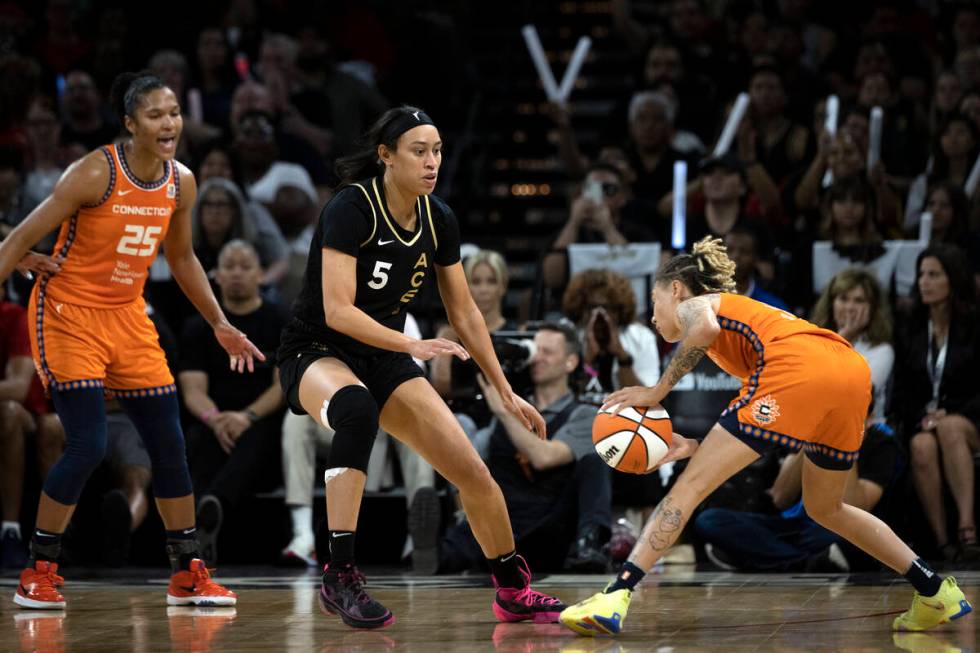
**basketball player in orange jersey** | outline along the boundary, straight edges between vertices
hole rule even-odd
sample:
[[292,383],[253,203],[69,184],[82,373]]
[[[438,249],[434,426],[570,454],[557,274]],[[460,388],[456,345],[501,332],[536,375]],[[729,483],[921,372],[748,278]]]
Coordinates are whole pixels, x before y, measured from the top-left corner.
[[653,387],[628,387],[608,395],[605,406],[655,406],[706,354],[725,371],[742,379],[742,390],[701,443],[675,434],[663,463],[692,456],[691,462],[648,520],[643,533],[617,577],[600,593],[563,611],[560,621],[582,635],[619,633],[628,610],[632,589],[678,537],[697,506],[718,486],[758,458],[769,446],[780,445],[804,452],[803,499],[808,516],[906,577],[916,589],[911,608],[893,621],[895,630],[923,630],[963,616],[973,610],[952,577],[941,578],[877,517],[841,501],[862,440],[871,394],[870,371],[863,357],[840,335],[754,300],[735,294],[734,266],[720,240],[708,237],[693,245],[692,253],[675,256],[659,269],[653,291],[654,325],[667,341],[680,343],[662,379]]
[[[40,274],[30,300],[31,341],[35,364],[66,430],[66,450],[49,473],[41,495],[29,566],[22,574],[13,601],[24,608],[58,609],[66,607],[56,566],[62,537],[86,480],[105,454],[106,442],[105,392],[117,396],[139,431],[152,460],[154,496],[167,532],[167,549],[173,569],[167,600],[169,605],[234,605],[237,595],[214,582],[199,555],[195,535],[195,509],[180,423],[175,385],[141,296],[147,273],[161,243],[174,276],[191,301],[214,328],[215,336],[229,354],[234,370],[253,369],[253,358],[265,359],[249,340],[226,320],[192,249],[190,212],[196,198],[196,183],[189,170],[173,158],[183,123],[175,94],[155,75],[122,74],[113,83],[112,101],[129,135],[124,141],[97,149],[70,166],[49,196],[0,245],[0,282],[6,279],[31,246],[60,224],[53,264],[61,267],[55,274]],[[35,254],[26,256],[26,266],[37,271],[45,270]]]
[[515,550],[515,542],[503,495],[459,424],[412,358],[430,360],[440,354],[454,354],[465,360],[470,356],[459,344],[445,339],[415,339],[404,335],[405,314],[419,293],[434,276],[451,324],[500,396],[509,416],[521,428],[545,438],[545,423],[539,413],[511,389],[494,353],[487,326],[470,293],[460,259],[460,236],[455,214],[433,193],[441,161],[442,143],[438,129],[422,110],[403,106],[388,110],[365,135],[366,149],[337,163],[344,185],[323,209],[311,246],[303,286],[294,306],[294,316],[284,329],[279,353],[280,380],[290,408],[298,414],[306,413],[334,431],[325,478],[331,561],[324,569],[319,599],[324,610],[338,614],[345,623],[356,628],[381,628],[395,621],[390,611],[366,593],[354,557],[355,531],[371,448],[379,426],[417,452],[460,490],[461,502],[491,570],[497,591],[491,610],[500,621],[555,622],[563,605],[556,599],[530,589],[530,571]]

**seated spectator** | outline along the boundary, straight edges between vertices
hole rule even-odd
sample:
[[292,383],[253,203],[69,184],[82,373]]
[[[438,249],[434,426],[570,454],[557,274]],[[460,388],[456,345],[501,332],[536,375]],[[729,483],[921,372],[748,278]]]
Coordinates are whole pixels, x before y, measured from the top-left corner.
[[[334,432],[308,415],[286,411],[282,426],[282,466],[286,495],[285,502],[290,511],[293,537],[281,553],[280,561],[286,565],[298,564],[317,567],[315,535],[313,528],[313,493],[317,455],[325,457],[332,442]],[[395,445],[405,486],[406,499],[409,509],[409,534],[420,529],[431,534],[413,543],[412,552],[413,569],[429,574],[435,572],[435,533],[438,529],[438,510],[431,510],[431,506],[438,503],[438,498],[433,494],[418,495],[418,490],[434,488],[435,474],[431,465],[410,448],[395,439]],[[411,313],[407,313],[404,334],[420,340],[422,335],[417,322]],[[374,477],[374,455],[378,448],[379,439],[372,453],[372,461],[368,465],[366,487],[380,484],[380,480]],[[424,369],[426,363],[416,358],[415,363]],[[378,437],[387,438],[387,434],[379,428]],[[422,501],[415,502],[416,496],[426,496]]]
[[804,126],[794,123],[786,114],[788,98],[782,76],[777,68],[770,63],[755,66],[749,78],[749,103],[748,120],[755,135],[756,147],[753,159],[757,160],[776,184],[780,183],[792,173],[804,166],[813,148],[808,130]]
[[291,305],[299,291],[321,204],[310,177],[301,166],[277,161],[260,181],[252,186],[251,197],[267,207],[275,223],[279,228],[286,242],[289,254],[288,271],[279,283],[280,295],[283,303]]
[[62,118],[61,139],[64,144],[81,143],[86,151],[90,151],[112,142],[120,132],[120,126],[107,105],[103,100],[92,76],[83,70],[73,70],[67,74],[61,105],[62,109]]
[[[764,228],[760,222],[747,216],[748,204],[745,199],[750,191],[746,168],[734,153],[730,152],[720,157],[710,157],[702,161],[699,166],[698,186],[704,203],[702,212],[694,211],[687,215],[686,239],[688,243],[693,243],[708,235],[724,238],[736,225],[757,227],[761,235]],[[765,171],[758,166],[752,166],[757,169],[757,173],[767,179],[764,183],[775,191],[775,187]],[[771,258],[769,244],[765,243],[759,253],[762,260]]]
[[820,293],[834,274],[853,265],[863,265],[873,269],[880,284],[885,288],[891,288],[895,262],[892,257],[887,256],[883,239],[875,223],[875,199],[871,186],[860,177],[854,176],[835,180],[823,200],[823,218],[820,228],[821,240],[830,241],[832,250],[827,257],[817,257],[818,242],[813,244],[812,289],[813,293]]
[[[908,439],[914,486],[940,553],[948,560],[980,560],[974,505],[975,485],[973,457],[980,449],[977,424],[980,419],[980,382],[976,373],[980,360],[980,342],[973,288],[966,259],[962,252],[952,245],[936,244],[924,250],[917,259],[918,282],[913,290],[914,308],[896,340],[896,356],[902,363],[896,371],[892,405],[895,419],[904,437]],[[950,542],[944,498],[944,484],[953,497],[958,515],[957,538]]]
[[562,304],[564,314],[578,326],[584,346],[582,359],[587,379],[586,394],[601,405],[603,395],[623,387],[640,385],[653,386],[660,378],[660,362],[656,336],[650,328],[636,320],[636,300],[630,283],[625,277],[609,270],[591,269],[574,276],[565,291]]
[[[686,156],[672,146],[673,128],[676,112],[676,104],[666,94],[654,91],[639,91],[632,96],[628,110],[628,127],[629,137],[625,149],[630,164],[636,175],[635,196],[649,202],[657,202],[672,189],[673,165],[676,160],[689,160]],[[559,129],[559,154],[570,176],[576,177],[588,173],[589,159],[581,153],[567,110],[559,110],[554,112]]]
[[25,170],[23,189],[26,206],[35,206],[48,197],[64,170],[64,164],[60,147],[61,128],[53,102],[47,96],[37,96],[30,103],[27,116],[26,133],[28,140],[30,155],[30,165]]
[[[325,160],[308,141],[284,129],[275,99],[268,86],[254,81],[250,80],[242,83],[235,89],[232,99],[230,118],[232,136],[237,140],[241,124],[249,114],[260,114],[265,116],[267,124],[261,128],[269,131],[268,136],[275,146],[276,158],[300,165],[307,170],[319,187],[328,183],[329,175]],[[249,184],[255,180],[248,168],[250,163],[246,162],[246,177]]]
[[980,150],[980,140],[977,129],[969,118],[960,114],[954,114],[947,119],[938,132],[929,167],[913,180],[907,197],[904,224],[905,232],[917,230],[920,216],[927,201],[927,188],[940,183],[948,182],[962,189]]
[[655,242],[662,239],[650,225],[651,206],[644,202],[631,202],[631,189],[625,182],[622,169],[612,164],[598,163],[591,166],[585,177],[579,193],[572,202],[568,220],[557,236],[542,264],[542,272],[546,288],[553,289],[564,288],[568,278],[568,264],[567,247],[574,243],[607,243],[611,245],[624,245],[630,242]]
[[[783,511],[776,514],[749,512],[724,508],[708,508],[694,519],[694,529],[704,541],[707,557],[717,566],[725,570],[845,572],[851,567],[839,547],[840,537],[816,523],[806,513],[801,499],[803,452],[786,455],[776,480],[768,492],[776,509]],[[867,511],[873,511],[887,490],[895,484],[901,464],[901,453],[891,428],[884,424],[877,424],[868,430],[863,440],[858,461],[848,473],[856,482],[848,483],[843,502]]]
[[4,300],[4,285],[0,284],[0,494],[2,513],[0,528],[0,543],[2,550],[1,569],[24,568],[28,556],[27,541],[20,529],[20,514],[26,474],[26,449],[28,440],[33,436],[39,475],[42,482],[61,453],[65,439],[64,430],[45,397],[43,387],[35,372],[28,333],[27,314],[23,307]]
[[830,187],[824,186],[825,174],[829,169],[832,181],[841,180],[851,177],[867,177],[874,199],[873,205],[875,209],[872,219],[890,234],[893,230],[900,234],[903,213],[899,197],[886,181],[887,173],[881,161],[870,173],[866,170],[867,134],[868,122],[865,118],[859,127],[848,128],[847,122],[833,137],[824,131],[818,140],[817,154],[798,182],[792,181],[787,183],[787,208],[792,216],[799,214],[809,216],[820,210]]
[[231,50],[224,31],[218,27],[208,27],[198,32],[193,81],[195,88],[201,93],[202,116],[205,123],[217,126],[227,135],[229,128],[229,116],[231,104],[231,98],[236,79],[231,56]]
[[[219,178],[232,181],[243,194],[244,183],[240,168],[229,147],[219,142],[212,142],[203,149],[197,174],[197,181],[199,185],[213,178]],[[274,259],[288,255],[288,245],[279,227],[264,204],[246,195],[245,199],[248,212],[257,231],[258,236],[272,252],[270,256]]]
[[240,190],[232,181],[220,178],[213,178],[202,183],[199,189],[197,201],[192,211],[192,227],[194,250],[204,269],[210,273],[217,267],[219,253],[226,243],[234,239],[240,239],[249,242],[259,254],[263,274],[262,283],[274,285],[287,273],[288,259],[284,248],[277,247],[278,243],[268,241],[260,237],[258,228]]
[[[609,537],[611,525],[611,470],[596,454],[591,438],[591,424],[596,412],[594,408],[578,402],[571,391],[568,379],[580,362],[580,345],[576,332],[569,326],[545,323],[535,335],[536,352],[532,364],[533,395],[527,399],[541,412],[547,423],[547,439],[541,440],[506,411],[497,392],[481,378],[481,386],[494,415],[487,466],[504,495],[518,547],[534,568],[550,570],[604,571],[608,565],[608,554],[601,549]],[[439,570],[445,573],[462,571],[477,567],[485,558],[466,521],[449,529],[439,545]]]
[[[968,200],[961,186],[949,181],[935,183],[930,189],[927,198],[925,210],[932,214],[932,229],[929,242],[934,244],[945,243],[958,246],[966,253],[978,288],[980,288],[980,232],[969,229],[969,205]],[[918,237],[918,234],[909,234],[909,237]]]
[[724,237],[724,241],[729,258],[736,264],[735,278],[737,293],[751,298],[782,310],[789,310],[785,302],[775,295],[765,290],[760,284],[757,275],[760,262],[760,243],[761,237],[759,231],[752,226],[742,223],[732,227]]
[[852,343],[854,349],[866,359],[871,370],[871,379],[874,395],[870,417],[878,421],[884,421],[887,393],[895,360],[895,353],[891,344],[892,330],[892,317],[887,297],[872,272],[859,268],[850,268],[840,272],[832,278],[818,300],[811,316],[811,321],[818,326],[834,331]]
[[946,69],[939,73],[936,78],[929,115],[929,125],[931,133],[938,133],[942,125],[959,110],[959,104],[964,94],[962,82],[954,70]]
[[207,551],[208,560],[215,560],[217,538],[225,512],[237,506],[249,493],[265,487],[274,487],[279,479],[280,431],[283,399],[274,363],[280,332],[286,321],[284,309],[277,304],[265,301],[259,293],[261,274],[258,255],[253,246],[245,241],[233,240],[225,245],[219,256],[216,280],[221,292],[221,302],[231,324],[249,334],[252,341],[266,355],[266,362],[255,361],[256,372],[243,375],[229,369],[226,353],[209,334],[210,326],[198,315],[186,326],[180,346],[181,368],[178,378],[187,410],[196,419],[186,430],[188,457],[195,494],[198,498],[197,523],[202,552]]
[[[507,291],[509,274],[507,264],[502,255],[495,251],[482,249],[464,259],[463,268],[472,296],[486,323],[488,331],[492,334],[497,331],[515,331],[518,327],[517,323],[504,317],[503,312],[503,301]],[[438,393],[449,401],[460,394],[459,390],[473,394],[476,388],[475,373],[472,366],[467,366],[461,363],[454,364],[458,359],[451,355],[443,354],[432,359],[430,380]],[[436,337],[450,339],[458,343],[459,339],[451,325],[446,324],[438,330]],[[465,374],[465,378],[460,378],[459,373]]]

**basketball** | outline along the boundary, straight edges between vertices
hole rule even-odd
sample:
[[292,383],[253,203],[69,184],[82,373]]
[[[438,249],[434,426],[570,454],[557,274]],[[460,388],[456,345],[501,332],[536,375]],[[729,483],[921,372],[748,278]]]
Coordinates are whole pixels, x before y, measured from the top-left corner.
[[649,472],[667,453],[672,436],[672,423],[666,411],[659,407],[627,407],[618,414],[612,414],[618,406],[613,406],[608,409],[600,410],[593,422],[592,437],[597,453],[608,465],[622,472],[641,474]]

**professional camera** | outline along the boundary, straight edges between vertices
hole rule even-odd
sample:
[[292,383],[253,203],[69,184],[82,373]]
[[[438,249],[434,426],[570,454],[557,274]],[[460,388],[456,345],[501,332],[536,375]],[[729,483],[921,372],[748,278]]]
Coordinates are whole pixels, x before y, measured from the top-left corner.
[[[502,369],[514,392],[521,396],[527,396],[534,390],[530,375],[529,365],[535,353],[534,336],[538,329],[532,328],[526,331],[499,331],[491,334],[491,341]],[[480,427],[489,422],[491,415],[476,379],[479,369],[474,360],[463,361],[454,358],[452,362],[452,393],[448,403],[454,412],[467,413]]]

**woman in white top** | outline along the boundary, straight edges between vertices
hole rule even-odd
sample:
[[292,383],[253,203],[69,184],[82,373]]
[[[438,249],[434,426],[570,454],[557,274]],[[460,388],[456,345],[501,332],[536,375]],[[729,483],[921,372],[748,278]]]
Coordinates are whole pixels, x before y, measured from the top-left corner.
[[869,416],[876,421],[884,421],[887,393],[895,358],[892,343],[892,319],[887,299],[874,274],[864,268],[848,268],[836,274],[827,285],[816,304],[811,319],[814,324],[835,331],[850,342],[856,351],[866,359],[871,369],[873,392],[873,408]]

